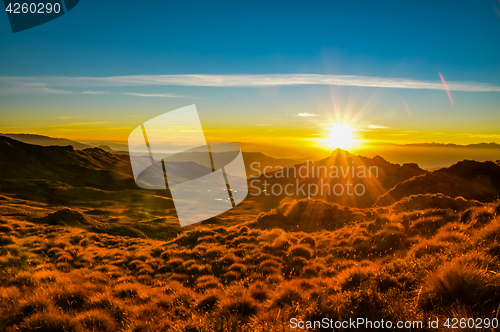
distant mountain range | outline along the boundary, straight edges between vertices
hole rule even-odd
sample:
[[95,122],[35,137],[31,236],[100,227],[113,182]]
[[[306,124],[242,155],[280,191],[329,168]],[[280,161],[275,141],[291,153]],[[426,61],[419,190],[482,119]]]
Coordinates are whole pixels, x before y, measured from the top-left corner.
[[59,146],[73,146],[74,149],[84,149],[93,147],[93,146],[85,144],[75,141],[67,139],[61,138],[55,138],[41,135],[31,134],[22,134],[0,133],[0,136],[5,136],[25,143],[44,146],[58,145]]
[[[0,135],[0,172],[3,180],[14,179],[39,179],[55,181],[76,187],[86,187],[107,190],[138,189],[134,180],[128,155],[114,154],[97,147],[77,150],[70,146],[43,146],[25,143]],[[207,174],[211,170],[192,162],[167,161],[165,167],[169,178],[174,182],[182,182],[186,177],[191,178]],[[146,162],[150,165],[150,157],[145,155]]]
[[[82,150],[96,147],[109,153],[117,155],[128,155],[127,145],[114,145],[122,150],[116,150],[105,144],[100,144],[100,142],[93,142],[95,145],[84,144],[79,142],[61,138],[54,138],[42,135],[28,134],[0,134],[0,137],[5,136],[24,143],[43,146],[71,146],[76,150]],[[258,173],[250,168],[250,164],[255,163],[255,166],[263,169],[267,166],[274,167],[279,166],[290,166],[298,163],[298,161],[293,159],[274,158],[259,152],[247,152],[243,151],[243,157],[247,170],[247,174],[250,178]],[[176,161],[175,156],[174,158],[169,158],[173,161]]]
[[[283,169],[277,169],[273,172],[254,177],[249,182],[252,190],[263,193],[259,196],[265,200],[266,206],[277,206],[282,199],[292,197],[296,199],[309,198],[320,198],[327,201],[355,207],[369,207],[376,201],[379,196],[384,194],[395,185],[410,178],[427,173],[416,164],[409,164],[399,165],[388,162],[379,156],[368,158],[354,155],[337,148],[330,157],[321,160],[294,165]],[[288,193],[283,189],[288,186]],[[355,189],[360,195],[355,194]],[[318,187],[318,193],[314,193]],[[292,191],[294,195],[289,195]]]
[[421,143],[407,144],[403,146],[416,147],[436,147],[457,148],[481,148],[496,149],[500,149],[500,144],[494,143],[495,142],[487,143],[482,143],[463,145],[448,143],[447,144],[443,143],[437,143],[434,142],[430,143]]
[[[297,163],[292,159],[276,159],[257,152],[243,153],[250,176],[250,191],[262,190],[261,195],[248,197],[249,204],[258,203],[262,209],[276,207],[285,198],[301,199],[308,196],[352,207],[388,206],[411,196],[443,194],[448,197],[489,202],[500,197],[500,162],[483,162],[464,160],[451,166],[431,172],[423,170],[416,164],[393,164],[378,156],[372,158],[360,157],[337,148],[329,158],[306,163]],[[58,204],[76,202],[80,200],[131,199],[140,201],[143,195],[169,200],[169,192],[164,190],[144,190],[137,186],[132,175],[129,156],[110,152],[108,147],[75,149],[69,143],[82,147],[78,142],[35,135],[15,134],[25,140],[30,139],[50,146],[28,144],[6,136],[0,136],[0,192],[13,194],[18,198]],[[276,184],[283,188],[288,185],[295,190],[297,186],[330,185],[345,184],[348,179],[351,184],[351,192],[357,184],[362,184],[366,191],[363,195],[343,195],[295,192],[292,196],[285,193],[266,195],[263,185],[267,181],[269,191]],[[199,174],[206,174],[207,169],[193,162],[185,163],[173,160],[165,163],[169,178],[183,180],[186,176],[194,178]],[[290,176],[283,176],[293,169],[306,171],[309,176],[303,177],[292,172]],[[372,167],[373,174],[359,177],[360,166],[366,171]],[[475,147],[487,146],[496,147],[496,143],[471,145]],[[332,167],[336,169],[339,176],[331,177]],[[113,194],[121,191],[133,192],[136,194]],[[323,172],[319,175],[318,170],[327,170],[328,174]],[[51,146],[54,142],[65,146]],[[250,162],[256,163],[250,168]],[[266,167],[267,173],[262,173]]]

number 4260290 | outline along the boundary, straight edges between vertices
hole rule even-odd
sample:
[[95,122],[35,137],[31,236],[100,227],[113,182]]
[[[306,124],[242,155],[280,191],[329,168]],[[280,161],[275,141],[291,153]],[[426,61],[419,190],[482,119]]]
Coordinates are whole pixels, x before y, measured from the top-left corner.
[[7,7],[6,6],[6,11],[12,14],[20,14],[25,13],[23,14],[30,13],[45,14],[45,13],[49,14],[53,12],[58,14],[61,10],[61,5],[58,3],[50,4],[52,3],[37,3],[39,4],[33,3],[9,3]]

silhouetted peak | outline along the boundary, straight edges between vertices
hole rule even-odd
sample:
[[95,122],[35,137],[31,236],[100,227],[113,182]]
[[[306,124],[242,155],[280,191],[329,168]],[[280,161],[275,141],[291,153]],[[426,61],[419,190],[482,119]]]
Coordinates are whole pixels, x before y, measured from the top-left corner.
[[417,165],[419,164],[413,163],[405,163],[401,166],[404,167],[415,169],[419,169],[421,168]]
[[372,158],[372,163],[375,165],[379,166],[392,165],[391,163],[386,160],[382,157],[378,155],[376,155],[376,156]]
[[113,152],[114,150],[109,147],[110,146],[104,145],[99,145],[97,148],[101,149],[108,152]]
[[348,151],[344,150],[339,147],[337,147],[334,151],[333,149],[332,155],[337,154],[351,154]]
[[477,176],[481,174],[487,176],[499,177],[500,173],[500,167],[497,163],[490,161],[482,162],[471,160],[463,160],[447,168],[444,168],[437,171],[436,172],[452,174],[462,177],[467,178],[472,178]]
[[107,151],[100,146],[101,147],[96,147],[84,149],[83,151],[87,151],[94,152],[103,153],[101,152],[107,153]]

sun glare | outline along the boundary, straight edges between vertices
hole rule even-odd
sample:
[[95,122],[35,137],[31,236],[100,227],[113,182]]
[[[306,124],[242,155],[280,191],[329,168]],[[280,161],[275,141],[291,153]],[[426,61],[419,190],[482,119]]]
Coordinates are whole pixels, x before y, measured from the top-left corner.
[[331,147],[336,148],[347,149],[351,148],[355,141],[353,133],[354,129],[350,125],[344,124],[336,124],[330,129],[330,133],[328,139],[328,141]]

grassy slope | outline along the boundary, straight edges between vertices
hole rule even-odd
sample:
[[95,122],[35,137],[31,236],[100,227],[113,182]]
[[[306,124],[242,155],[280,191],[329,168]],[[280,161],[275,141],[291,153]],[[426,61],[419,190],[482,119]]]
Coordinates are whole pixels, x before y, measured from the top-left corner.
[[[308,211],[307,220],[316,222],[307,231],[275,229],[269,220],[279,223],[306,218],[294,214],[294,206],[285,206],[262,215],[243,226],[194,226],[170,241],[161,241],[100,234],[76,228],[29,222],[15,210],[3,212],[0,221],[0,286],[0,331],[45,331],[285,331],[292,317],[312,320],[327,317],[334,319],[363,318],[375,320],[425,320],[429,317],[499,317],[500,289],[500,206],[498,202],[465,204],[461,199],[453,203],[449,209],[412,210],[412,201],[390,207],[362,210],[345,208],[316,201],[296,203],[301,213]],[[342,217],[342,226],[331,222]],[[443,197],[425,197],[429,200],[443,200]],[[34,205],[31,213],[35,217],[38,206]],[[416,197],[417,206],[422,198]]]

